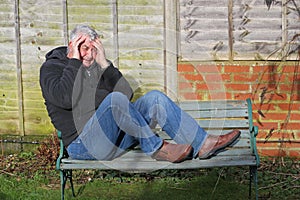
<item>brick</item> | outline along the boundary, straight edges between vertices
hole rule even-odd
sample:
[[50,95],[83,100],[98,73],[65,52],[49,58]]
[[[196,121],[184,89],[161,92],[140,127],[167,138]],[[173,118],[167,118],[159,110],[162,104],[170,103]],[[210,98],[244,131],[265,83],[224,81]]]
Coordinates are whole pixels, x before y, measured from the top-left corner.
[[223,82],[223,78],[221,74],[202,74],[204,77],[205,81],[210,82]]
[[[280,84],[279,86],[279,90],[282,92],[291,92],[293,88],[292,87],[292,83],[291,82],[288,84]],[[297,92],[297,88],[297,87],[293,89],[296,90],[295,92]]]
[[247,100],[245,99],[249,98],[251,99],[252,97],[252,93],[239,93],[234,95],[234,99],[239,100]]
[[200,82],[202,83],[197,83],[196,86],[196,90],[203,90],[208,91],[208,87],[206,83],[204,82]]
[[179,71],[177,72],[195,72],[195,66],[194,66],[191,64],[178,64],[177,70]]
[[224,84],[220,83],[213,83],[207,82],[204,84],[206,84],[209,91],[209,92],[214,91],[222,91],[220,92],[224,91],[223,92],[225,91]]
[[225,86],[228,90],[241,91],[249,91],[250,89],[250,88],[249,84],[240,84],[230,83],[226,83]]
[[290,115],[290,120],[298,120],[300,124],[300,113],[293,113],[293,111]]
[[300,151],[298,150],[289,150],[289,156],[291,157],[295,157],[300,158]]
[[[292,94],[291,96],[291,100],[294,101],[300,101],[300,93],[298,94]],[[300,88],[297,90],[300,91]]]
[[300,150],[300,143],[292,139],[290,140],[288,140],[282,144],[282,148],[283,147],[287,149],[299,148]]
[[264,93],[265,92],[260,92],[257,94],[257,98],[259,98],[259,102],[261,103],[262,99],[263,97],[263,101],[262,103],[274,103],[274,101],[286,101],[288,99],[288,95],[284,93],[278,93],[275,91],[271,91]]
[[192,83],[183,82],[179,82],[178,85],[179,90],[183,90],[188,88],[192,88]]
[[300,123],[288,122],[290,123],[285,124],[281,123],[283,124],[280,124],[280,128],[281,127],[288,130],[300,130]]
[[181,75],[180,78],[181,79],[183,79],[187,81],[203,81],[203,77],[201,75],[197,74],[183,74],[185,75]]
[[263,140],[259,140],[261,141],[257,141],[257,147],[263,148],[274,149],[278,148],[278,143],[276,142],[270,142],[270,139],[269,141]]
[[268,103],[266,102],[262,104],[258,103],[254,103],[253,106],[253,111],[257,112],[259,110],[263,111],[263,113],[266,111],[275,110],[275,104],[273,103]]
[[180,95],[182,96],[186,99],[184,100],[202,100],[205,98],[203,97],[199,94],[198,94],[191,92],[185,92]]
[[272,84],[268,84],[260,82],[258,84],[254,83],[251,84],[253,91],[255,91],[255,92],[260,94],[261,93],[265,90],[269,92],[272,91],[276,91],[277,89],[276,85]]
[[272,85],[276,85],[277,83],[285,81],[285,76],[281,74],[266,74],[262,75],[260,78],[259,76],[259,80],[258,78],[259,82],[264,83],[268,83],[266,84],[270,86]]
[[257,125],[258,125],[257,119],[258,121],[259,117],[259,114],[255,111],[253,111],[252,114],[253,120],[256,126]]
[[224,72],[227,73],[249,73],[250,71],[250,66],[224,66]]
[[222,78],[223,81],[226,82],[232,82],[231,78],[231,74],[221,74]]
[[292,102],[294,103],[289,104],[291,103],[281,103],[276,106],[280,107],[278,108],[284,111],[291,110],[289,109],[294,110],[296,111],[296,110],[300,111],[300,102],[298,103]]
[[212,73],[217,74],[215,73],[221,74],[222,66],[210,65],[197,65],[196,68],[197,72],[202,74],[203,73]]
[[263,119],[268,120],[285,120],[286,116],[287,118],[287,113],[272,113],[271,112],[263,114],[265,115],[265,118]]
[[262,66],[253,66],[253,72],[258,73],[270,73],[276,71],[277,71],[278,66],[260,65]]
[[274,129],[278,129],[278,123],[274,122],[263,122],[262,120],[261,124],[257,124],[257,125],[259,128],[260,129],[269,130]]
[[234,74],[234,76],[233,81],[240,82],[244,82],[242,83],[247,82],[253,82],[258,80],[258,76],[257,75],[247,74]]
[[231,95],[230,93],[222,92],[210,92],[208,95],[209,100],[222,100],[231,99]]
[[268,136],[270,139],[275,140],[288,140],[293,139],[293,135],[289,132],[282,130],[276,130],[271,133],[272,134],[266,133],[265,136],[266,137]]
[[268,66],[253,66],[252,68],[254,73],[259,73],[264,72],[267,68],[268,70]]
[[288,75],[290,76],[286,75],[286,80],[290,82],[295,82],[293,83],[297,85],[298,83],[299,85],[300,78],[300,74],[296,74],[296,75],[291,73],[291,74]]
[[297,69],[296,66],[284,66],[283,73],[294,73],[295,71],[300,73],[300,69],[298,65]]
[[300,131],[299,133],[300,130],[293,130],[293,133],[292,133],[294,137],[296,140],[300,141]]
[[283,157],[287,155],[286,151],[281,149],[261,149],[259,150],[260,154],[261,155],[266,156],[270,156]]

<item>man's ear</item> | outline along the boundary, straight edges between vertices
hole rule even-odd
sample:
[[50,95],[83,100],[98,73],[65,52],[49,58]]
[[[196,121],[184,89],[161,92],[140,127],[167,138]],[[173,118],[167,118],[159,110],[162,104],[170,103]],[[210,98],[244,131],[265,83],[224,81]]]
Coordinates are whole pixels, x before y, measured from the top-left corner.
[[71,40],[68,44],[69,49],[70,48],[72,44],[72,42]]
[[68,48],[67,57],[70,58],[73,56],[72,47],[72,42],[71,40],[68,44]]

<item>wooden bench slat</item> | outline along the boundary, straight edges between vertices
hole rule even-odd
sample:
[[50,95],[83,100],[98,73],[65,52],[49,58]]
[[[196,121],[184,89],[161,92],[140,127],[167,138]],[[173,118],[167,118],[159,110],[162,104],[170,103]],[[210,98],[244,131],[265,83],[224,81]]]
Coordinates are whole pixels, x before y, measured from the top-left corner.
[[234,128],[238,129],[239,128],[245,128],[249,127],[249,123],[248,120],[226,120],[228,119],[222,120],[214,120],[216,119],[208,120],[200,120],[196,119],[196,120],[201,127],[205,129],[208,128],[224,128],[222,129],[230,128]]
[[[231,129],[230,130],[218,129],[209,129],[207,130],[206,130],[208,134],[219,135],[223,135],[229,132]],[[250,135],[248,127],[246,128],[248,129],[240,129],[241,133],[241,137],[240,135],[241,138],[246,138],[250,139]]]
[[225,110],[218,110],[200,111],[194,110],[192,111],[188,111],[187,113],[192,117],[197,119],[214,118],[237,118],[248,117],[248,111],[246,110],[231,110],[233,111]]
[[[206,130],[208,134],[217,135],[223,135],[229,132],[231,129],[227,130],[229,129],[224,130],[222,129],[206,129]],[[240,132],[241,130],[241,136],[240,136],[241,138],[250,140],[251,137],[248,129],[245,130],[241,129]],[[161,138],[166,140],[170,140],[170,138],[164,131],[160,130],[156,130],[155,133],[159,135]]]
[[[144,162],[150,163],[154,166],[161,163],[153,159],[149,156],[145,155],[141,150],[134,150],[136,151],[131,151],[127,153],[122,156],[111,161],[88,160],[76,160],[68,158],[64,159],[62,159],[62,163],[61,168],[64,169],[68,169],[65,167],[67,164],[80,165],[84,165],[85,168],[86,166],[87,165],[99,165],[103,164],[110,165],[110,163],[127,163],[128,166],[131,162],[132,164],[130,165],[136,165],[142,163],[146,163]],[[212,159],[216,160],[220,159],[223,160],[225,156],[226,157],[249,157],[253,154],[249,147],[245,148],[228,148],[222,152],[218,153],[218,156],[216,156],[206,160],[201,160],[197,161],[199,159],[194,159],[191,161],[195,161],[198,163],[203,162],[208,162],[206,161]],[[166,163],[171,164],[168,162],[162,162],[162,163]]]
[[[241,137],[235,142],[233,143],[235,144],[232,144],[234,148],[249,147],[250,147],[250,138],[246,137]],[[161,137],[171,143],[176,143],[167,136],[165,137]],[[136,149],[141,149],[138,147],[140,146],[136,147]]]
[[136,162],[121,160],[116,159],[112,161],[86,161],[78,160],[64,159],[61,165],[62,169],[105,169],[109,170],[114,169],[136,172],[145,171],[153,171],[159,169],[184,169],[205,168],[214,167],[233,166],[237,166],[250,165],[255,166],[256,164],[255,157],[243,156],[221,156],[217,158],[214,157],[204,160],[195,159],[186,161],[181,163],[173,163],[162,161],[154,161],[150,159],[146,160],[141,160]]
[[191,110],[203,110],[201,111],[208,110],[221,109],[225,110],[240,109],[247,109],[247,102],[242,100],[231,100],[227,101],[189,101],[179,102],[178,104],[182,109],[186,111]]

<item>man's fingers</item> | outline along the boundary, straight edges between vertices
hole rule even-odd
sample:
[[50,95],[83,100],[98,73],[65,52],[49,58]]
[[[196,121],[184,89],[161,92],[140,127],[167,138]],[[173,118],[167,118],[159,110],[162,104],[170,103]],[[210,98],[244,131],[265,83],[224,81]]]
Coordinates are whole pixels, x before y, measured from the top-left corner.
[[86,41],[87,37],[88,36],[83,35],[79,35],[75,40],[74,45],[76,47],[78,47]]

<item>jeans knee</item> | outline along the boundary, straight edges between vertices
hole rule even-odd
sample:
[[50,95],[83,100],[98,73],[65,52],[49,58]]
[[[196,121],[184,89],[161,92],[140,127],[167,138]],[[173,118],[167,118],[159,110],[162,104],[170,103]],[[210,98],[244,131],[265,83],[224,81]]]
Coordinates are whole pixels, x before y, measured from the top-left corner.
[[151,99],[155,100],[153,99],[158,99],[163,98],[164,99],[166,97],[165,94],[160,91],[156,90],[153,90],[151,91],[146,94],[147,98]]
[[111,97],[112,98],[120,98],[121,99],[126,98],[127,100],[127,96],[124,94],[120,92],[116,91],[114,92],[113,92],[109,94]]
[[124,94],[120,92],[112,92],[110,95],[111,103],[112,107],[113,105],[124,106],[126,104],[128,104],[130,102],[127,96]]

